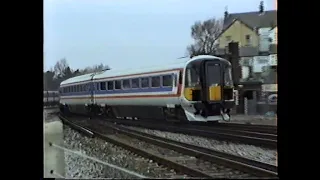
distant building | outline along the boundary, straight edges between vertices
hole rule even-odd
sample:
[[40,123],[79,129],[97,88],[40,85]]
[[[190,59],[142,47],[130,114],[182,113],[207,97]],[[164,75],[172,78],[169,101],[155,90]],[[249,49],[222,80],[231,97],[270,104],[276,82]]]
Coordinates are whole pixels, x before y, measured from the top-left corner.
[[[225,10],[223,29],[216,42],[218,47],[216,54],[222,56],[228,52],[228,44],[231,42],[239,42],[239,48],[240,64],[242,72],[240,82],[247,84],[239,94],[239,105],[236,113],[263,114],[269,111],[275,111],[276,107],[277,78],[277,10],[265,11],[261,5],[259,11],[254,12],[234,13],[229,13]],[[244,106],[244,98],[247,97],[247,107]]]
[[217,40],[218,47],[217,52],[218,55],[222,55],[228,52],[228,43],[233,42],[238,42],[239,44],[240,65],[242,66],[242,81],[246,81],[250,80],[254,81],[258,80],[263,82],[274,83],[275,79],[274,71],[275,67],[271,67],[277,65],[277,10],[263,11],[263,8],[255,12],[233,13],[229,14],[226,10],[224,20],[223,29]]

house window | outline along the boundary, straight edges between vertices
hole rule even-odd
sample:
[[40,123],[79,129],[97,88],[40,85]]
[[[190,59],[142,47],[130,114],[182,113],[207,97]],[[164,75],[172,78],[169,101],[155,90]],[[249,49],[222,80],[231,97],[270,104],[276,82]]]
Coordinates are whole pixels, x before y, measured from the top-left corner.
[[228,44],[231,40],[231,36],[226,36],[226,40]]
[[251,36],[250,35],[246,35],[245,37],[246,41],[246,45],[249,46],[251,45]]
[[229,53],[229,46],[225,46],[225,53]]

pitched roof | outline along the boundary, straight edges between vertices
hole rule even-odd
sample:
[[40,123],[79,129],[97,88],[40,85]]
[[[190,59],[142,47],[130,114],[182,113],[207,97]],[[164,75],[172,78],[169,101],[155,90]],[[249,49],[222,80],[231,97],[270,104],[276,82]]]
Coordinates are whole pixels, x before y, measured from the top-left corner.
[[272,10],[268,11],[264,11],[261,15],[259,11],[252,12],[238,13],[232,13],[227,16],[228,17],[224,19],[223,29],[225,29],[227,28],[233,23],[234,19],[237,19],[242,22],[248,26],[253,29],[257,28],[270,27],[275,27],[277,24],[277,11],[275,10]]

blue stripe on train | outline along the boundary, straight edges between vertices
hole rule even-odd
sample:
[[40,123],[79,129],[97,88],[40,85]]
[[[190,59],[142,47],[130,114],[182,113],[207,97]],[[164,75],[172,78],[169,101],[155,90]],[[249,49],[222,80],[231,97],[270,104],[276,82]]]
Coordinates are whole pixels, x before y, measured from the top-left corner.
[[[112,94],[118,94],[135,93],[142,93],[159,92],[170,92],[174,89],[171,87],[162,87],[160,88],[152,88],[138,89],[118,90],[114,90],[110,91],[104,90],[96,91],[95,89],[94,93],[95,95]],[[61,96],[61,97],[66,96],[73,96],[86,95],[90,95],[90,91],[85,91],[87,92],[82,92],[64,93]]]

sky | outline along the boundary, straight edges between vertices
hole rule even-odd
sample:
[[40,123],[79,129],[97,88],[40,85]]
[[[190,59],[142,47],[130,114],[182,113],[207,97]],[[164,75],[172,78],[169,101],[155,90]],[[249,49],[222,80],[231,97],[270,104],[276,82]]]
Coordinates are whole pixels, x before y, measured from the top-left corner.
[[[258,10],[260,0],[44,0],[44,71],[48,70],[54,66],[56,62],[63,58],[66,58],[71,68],[75,69],[88,67],[102,63],[109,66],[114,69],[133,68],[138,68],[142,66],[148,66],[161,63],[169,63],[174,61],[178,58],[186,55],[186,47],[193,42],[191,35],[191,27],[195,21],[202,21],[212,18],[222,18],[226,7],[229,13],[249,12]],[[272,10],[276,9],[276,0],[264,0],[265,10]]]

